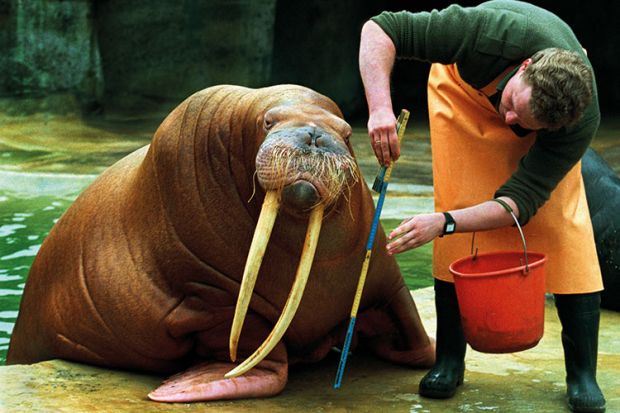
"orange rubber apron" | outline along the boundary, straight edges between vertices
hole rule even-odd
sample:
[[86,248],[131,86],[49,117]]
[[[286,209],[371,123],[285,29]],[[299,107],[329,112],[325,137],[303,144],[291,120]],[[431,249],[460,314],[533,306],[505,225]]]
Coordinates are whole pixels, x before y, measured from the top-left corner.
[[[462,80],[455,65],[434,64],[431,68],[428,90],[435,205],[435,211],[446,211],[468,207],[492,199],[495,192],[513,173],[535,139],[535,132],[520,138],[504,123],[487,96],[494,94],[498,82],[510,72],[511,68],[482,90],[475,89]],[[546,288],[548,292],[563,294],[595,292],[603,289],[602,281],[579,162],[569,172],[552,193],[550,198],[523,229],[529,250],[546,254]],[[449,265],[457,259],[471,255],[472,233],[458,233],[434,239],[433,274],[438,279],[453,282],[453,278],[448,269]],[[506,250],[523,250],[521,239],[516,228],[507,227],[475,234],[475,247],[479,253]]]

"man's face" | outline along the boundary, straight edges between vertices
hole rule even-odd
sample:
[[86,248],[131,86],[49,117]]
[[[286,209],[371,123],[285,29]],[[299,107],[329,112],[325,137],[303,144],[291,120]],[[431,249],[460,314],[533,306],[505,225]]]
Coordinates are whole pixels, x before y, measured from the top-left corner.
[[523,78],[523,67],[508,81],[503,91],[498,109],[499,114],[507,125],[512,125],[517,124],[523,128],[530,130],[536,130],[543,129],[545,126],[535,119],[531,111],[529,103],[531,96],[532,88],[527,84]]

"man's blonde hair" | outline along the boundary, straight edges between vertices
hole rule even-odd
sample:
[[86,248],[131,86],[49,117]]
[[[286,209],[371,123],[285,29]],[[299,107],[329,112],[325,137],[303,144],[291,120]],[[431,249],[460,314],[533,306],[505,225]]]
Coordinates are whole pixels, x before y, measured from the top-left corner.
[[535,53],[532,57],[532,62],[526,68],[523,74],[525,82],[533,88],[530,101],[530,108],[535,119],[545,125],[546,129],[555,130],[576,123],[592,100],[593,73],[591,68],[586,64],[578,53],[556,48],[548,48]]

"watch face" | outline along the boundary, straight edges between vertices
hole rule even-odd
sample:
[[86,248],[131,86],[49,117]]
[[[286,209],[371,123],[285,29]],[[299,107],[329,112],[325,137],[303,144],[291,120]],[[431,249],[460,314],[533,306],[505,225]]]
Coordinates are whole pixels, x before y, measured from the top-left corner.
[[447,224],[446,228],[446,232],[449,233],[454,232],[455,228],[455,224],[454,223],[450,223],[448,224]]

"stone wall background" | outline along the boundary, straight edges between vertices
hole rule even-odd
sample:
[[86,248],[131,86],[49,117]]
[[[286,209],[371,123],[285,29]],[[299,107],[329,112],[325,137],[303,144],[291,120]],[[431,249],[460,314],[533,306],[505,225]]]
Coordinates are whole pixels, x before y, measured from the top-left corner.
[[[451,1],[371,0],[308,0],[302,2],[287,0],[0,0],[0,109],[13,112],[75,110],[90,113],[139,113],[168,111],[191,93],[211,85],[226,83],[257,87],[281,83],[295,83],[305,85],[329,96],[339,104],[347,117],[362,118],[366,116],[365,101],[357,67],[359,32],[365,20],[383,10],[426,10],[445,7]],[[598,0],[585,3],[575,0],[556,1],[541,0],[532,2],[556,13],[570,24],[588,52],[597,74],[601,104],[604,113],[616,112],[620,101],[620,89],[618,49],[620,33],[615,27],[620,11],[620,2]],[[394,70],[394,107],[411,107],[425,111],[427,64],[403,61]],[[462,5],[475,5],[478,1],[461,1]]]
[[[58,94],[70,94],[75,96],[85,105],[100,98],[103,82],[100,57],[92,13],[92,4],[91,0],[53,1],[0,0],[0,95],[4,97],[10,96],[38,98]],[[41,110],[54,110],[48,105],[57,101],[52,99],[41,103]]]

